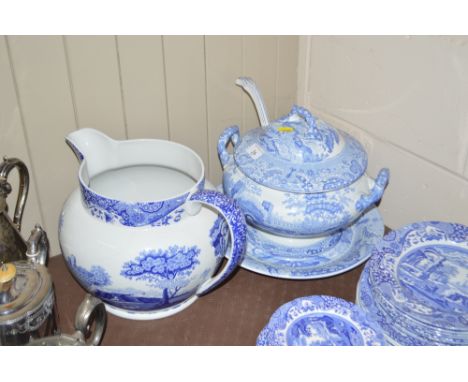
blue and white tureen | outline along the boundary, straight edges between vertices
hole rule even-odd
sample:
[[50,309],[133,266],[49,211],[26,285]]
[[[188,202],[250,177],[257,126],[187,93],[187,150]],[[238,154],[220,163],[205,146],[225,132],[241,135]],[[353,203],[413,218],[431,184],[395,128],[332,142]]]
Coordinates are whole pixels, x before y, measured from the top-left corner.
[[[218,152],[224,172],[223,177],[224,192],[238,202],[246,217],[248,223],[255,227],[277,235],[292,237],[303,237],[327,234],[344,227],[356,220],[362,213],[379,201],[389,180],[389,169],[381,169],[375,181],[366,175],[367,155],[362,145],[350,135],[334,128],[316,117],[303,107],[293,106],[290,113],[269,123],[260,93],[251,79],[241,77],[237,81],[251,96],[256,106],[262,126],[251,130],[241,138],[238,126],[232,126],[225,129],[218,141]],[[229,154],[226,147],[230,141],[234,146],[233,154]]]

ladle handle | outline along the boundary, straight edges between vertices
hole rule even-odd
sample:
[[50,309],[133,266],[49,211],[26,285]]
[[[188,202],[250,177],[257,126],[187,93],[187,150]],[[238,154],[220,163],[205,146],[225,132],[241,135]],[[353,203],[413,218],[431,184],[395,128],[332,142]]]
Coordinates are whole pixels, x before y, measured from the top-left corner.
[[269,120],[264,100],[258,88],[252,78],[248,77],[240,77],[234,82],[240,86],[249,94],[253,101],[262,127],[265,127],[269,125]]
[[204,294],[213,289],[225,280],[234,271],[237,266],[243,259],[245,251],[246,239],[246,225],[245,218],[243,214],[235,201],[229,197],[216,191],[208,190],[197,192],[190,197],[191,201],[204,204],[217,210],[226,221],[229,228],[231,240],[230,252],[228,260],[221,271],[214,277],[208,280],[199,287],[197,291],[198,295]]
[[27,166],[20,160],[16,158],[11,158],[3,157],[4,161],[0,165],[0,197],[4,197],[11,191],[11,187],[7,181],[7,178],[10,172],[13,168],[17,168],[19,175],[19,185],[18,196],[13,217],[13,223],[20,232],[21,228],[21,223],[25,205],[29,189],[29,172]]

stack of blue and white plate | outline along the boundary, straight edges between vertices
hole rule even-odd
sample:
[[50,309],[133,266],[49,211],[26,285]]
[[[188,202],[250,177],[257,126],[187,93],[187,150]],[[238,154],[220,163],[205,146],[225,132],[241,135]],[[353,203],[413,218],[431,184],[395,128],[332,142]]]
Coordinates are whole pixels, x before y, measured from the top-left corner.
[[397,345],[468,345],[468,227],[460,224],[430,221],[411,224],[388,234],[375,246],[371,258],[364,269],[357,287],[357,303],[383,330],[387,342]]

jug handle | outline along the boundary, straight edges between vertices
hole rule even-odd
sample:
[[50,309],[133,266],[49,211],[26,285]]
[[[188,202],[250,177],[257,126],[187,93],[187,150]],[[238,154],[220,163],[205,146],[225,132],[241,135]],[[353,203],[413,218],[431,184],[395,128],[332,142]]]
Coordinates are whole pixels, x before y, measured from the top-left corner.
[[246,237],[246,225],[245,218],[243,214],[235,201],[227,196],[216,191],[206,190],[194,193],[190,198],[190,201],[202,203],[217,210],[228,224],[231,239],[230,254],[224,268],[214,277],[208,280],[199,287],[197,291],[198,295],[204,294],[215,288],[229,276],[243,259],[245,251]]
[[7,194],[11,191],[11,187],[6,180],[11,170],[16,167],[19,174],[19,187],[17,200],[13,219],[13,223],[20,232],[21,228],[21,223],[25,205],[29,189],[29,174],[28,169],[22,161],[16,158],[11,158],[3,157],[4,162],[0,164],[0,187],[3,192]]
[[234,125],[226,128],[220,136],[217,147],[218,153],[223,169],[232,158],[232,154],[229,153],[226,148],[229,141],[232,141],[234,148],[238,144],[240,137],[239,130],[238,126]]

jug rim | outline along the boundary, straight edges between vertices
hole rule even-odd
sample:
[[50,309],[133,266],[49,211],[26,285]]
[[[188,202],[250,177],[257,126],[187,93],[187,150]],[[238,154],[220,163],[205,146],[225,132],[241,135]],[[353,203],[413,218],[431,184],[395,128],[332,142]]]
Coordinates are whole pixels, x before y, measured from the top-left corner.
[[[142,162],[122,161],[114,161],[113,165],[89,176],[88,162],[86,157],[82,158],[78,172],[78,176],[82,199],[86,207],[90,210],[91,214],[108,222],[118,222],[124,225],[133,226],[139,226],[153,224],[185,203],[192,194],[204,188],[205,174],[205,167],[202,159],[194,150],[187,146],[177,142],[161,139],[154,139],[144,138],[118,141],[120,148],[120,152],[125,154],[125,150],[132,145],[145,143],[155,148],[164,146],[169,147],[169,159],[165,158],[167,164],[152,162],[147,160]],[[95,176],[104,172],[138,165],[152,165],[171,169],[182,172],[194,179],[194,184],[190,187],[169,197],[149,200],[125,199],[117,199],[96,191],[89,184],[90,180]],[[163,158],[162,154],[154,150],[155,158]],[[185,153],[185,158],[177,158],[181,153]],[[176,159],[174,164],[170,164],[170,158]]]

